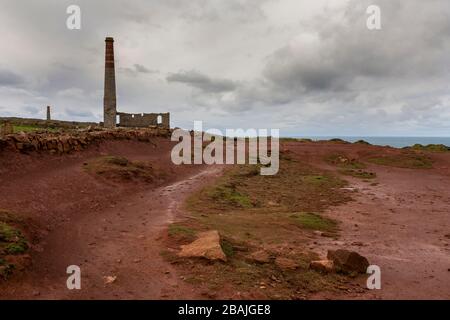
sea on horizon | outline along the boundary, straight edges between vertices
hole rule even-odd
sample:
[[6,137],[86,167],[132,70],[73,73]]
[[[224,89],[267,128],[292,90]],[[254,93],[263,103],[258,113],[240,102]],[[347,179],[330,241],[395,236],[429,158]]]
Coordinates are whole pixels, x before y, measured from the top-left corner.
[[401,148],[415,145],[416,144],[428,145],[431,144],[442,144],[450,147],[450,137],[384,137],[378,136],[374,137],[368,136],[296,136],[292,138],[300,138],[311,139],[315,141],[320,140],[328,140],[338,138],[350,142],[355,142],[359,140],[363,140],[373,145],[385,146],[389,146],[397,148]]

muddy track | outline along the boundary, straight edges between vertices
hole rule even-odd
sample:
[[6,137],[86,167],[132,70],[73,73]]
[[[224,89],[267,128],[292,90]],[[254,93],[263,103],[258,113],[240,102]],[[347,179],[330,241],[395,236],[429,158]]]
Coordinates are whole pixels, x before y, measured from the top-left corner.
[[[447,154],[433,154],[436,161],[434,168],[429,170],[407,169],[370,165],[367,170],[377,173],[377,185],[347,176],[343,177],[350,182],[349,192],[355,200],[340,206],[331,208],[324,214],[340,222],[340,236],[338,240],[318,236],[310,248],[326,258],[327,250],[343,248],[356,251],[367,257],[371,264],[378,265],[381,269],[381,290],[371,290],[362,294],[334,293],[320,293],[312,297],[319,299],[450,299],[450,185],[448,165],[450,158]],[[318,151],[327,152],[327,148],[320,148],[316,146],[313,153],[306,148],[297,148],[297,153],[311,156],[308,160],[320,163],[322,156]],[[333,170],[337,169],[322,163],[322,169]],[[360,281],[361,286],[366,287],[365,276]],[[342,146],[342,152],[349,152],[348,146]]]
[[[189,194],[221,174],[220,167],[204,167],[198,173],[153,190],[140,192],[128,198],[126,202],[115,205],[111,204],[108,208],[95,214],[84,215],[77,217],[50,233],[41,252],[33,255],[33,265],[27,273],[13,279],[0,289],[0,298],[5,299],[154,299],[199,298],[199,294],[192,288],[181,280],[172,266],[162,258],[161,253],[164,249],[161,240],[161,234],[168,223],[183,215],[182,204]],[[81,267],[82,279],[82,290],[68,290],[66,286],[67,275],[66,268],[70,265],[77,265]],[[106,284],[104,277],[117,277],[113,283]]]

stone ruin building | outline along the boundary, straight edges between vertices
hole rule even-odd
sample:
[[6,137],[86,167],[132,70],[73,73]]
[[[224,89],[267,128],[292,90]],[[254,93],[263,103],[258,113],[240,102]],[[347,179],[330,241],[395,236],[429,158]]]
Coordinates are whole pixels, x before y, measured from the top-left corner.
[[170,113],[144,113],[132,114],[117,111],[116,102],[115,64],[114,61],[114,39],[108,36],[105,40],[106,45],[105,54],[105,71],[104,94],[104,127],[109,128],[115,128],[117,125],[121,127],[144,127],[157,126],[166,128],[170,128]]

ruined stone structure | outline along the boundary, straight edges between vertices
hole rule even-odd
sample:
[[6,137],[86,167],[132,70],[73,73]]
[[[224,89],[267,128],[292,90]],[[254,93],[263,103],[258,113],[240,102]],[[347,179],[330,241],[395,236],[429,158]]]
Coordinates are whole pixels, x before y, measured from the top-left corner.
[[105,54],[105,62],[104,97],[104,127],[108,128],[112,128],[116,127],[116,89],[115,76],[114,53],[114,39],[108,36],[105,40],[106,45]]
[[13,133],[14,131],[12,124],[8,121],[6,121],[2,124],[0,124],[0,136],[4,135],[8,135]]
[[51,107],[49,106],[47,106],[47,113],[46,120],[49,121],[51,120]]
[[154,137],[163,137],[167,138],[171,136],[171,130],[163,128],[151,128],[144,130],[123,129],[111,130],[104,130],[100,128],[93,128],[89,127],[82,130],[64,132],[38,132],[38,131],[5,135],[0,137],[0,153],[4,150],[14,151],[23,153],[36,152],[46,152],[52,154],[61,154],[74,152],[82,150],[92,145],[97,145],[105,141],[116,140],[131,140],[143,142],[148,142],[152,141]]
[[106,44],[105,53],[105,72],[104,95],[104,128],[115,128],[117,124],[117,117],[119,120],[118,126],[122,127],[148,127],[155,126],[170,129],[170,113],[151,113],[147,114],[143,113],[136,114],[117,112],[116,99],[115,67],[114,60],[114,39],[108,36],[105,40]]
[[145,114],[147,113],[139,114],[133,114],[118,112],[117,114],[119,118],[119,127],[140,127],[159,126],[165,128],[170,128],[170,113],[153,113]]

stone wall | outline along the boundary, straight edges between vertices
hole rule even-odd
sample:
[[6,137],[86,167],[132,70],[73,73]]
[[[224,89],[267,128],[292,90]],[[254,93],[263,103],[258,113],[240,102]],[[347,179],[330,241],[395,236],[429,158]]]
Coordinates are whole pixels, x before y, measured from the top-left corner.
[[151,113],[133,114],[120,112],[116,114],[119,116],[119,127],[144,127],[157,126],[165,128],[170,128],[170,113]]
[[61,154],[79,151],[93,144],[97,144],[106,140],[131,140],[149,142],[154,137],[170,137],[171,130],[162,128],[129,130],[131,129],[115,129],[111,130],[103,129],[89,129],[73,131],[66,133],[38,133],[34,132],[8,135],[0,138],[0,152],[8,150],[24,153],[35,152],[47,152],[53,154]]
[[8,117],[0,117],[0,124],[7,122],[11,123],[12,125],[27,126],[32,126],[44,128],[52,128],[73,129],[86,127],[93,126],[98,126],[98,123],[90,122],[63,121],[59,120],[53,120],[49,121],[41,119],[26,118]]

